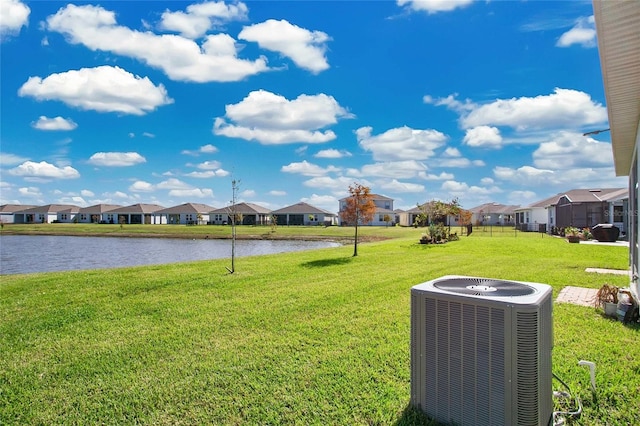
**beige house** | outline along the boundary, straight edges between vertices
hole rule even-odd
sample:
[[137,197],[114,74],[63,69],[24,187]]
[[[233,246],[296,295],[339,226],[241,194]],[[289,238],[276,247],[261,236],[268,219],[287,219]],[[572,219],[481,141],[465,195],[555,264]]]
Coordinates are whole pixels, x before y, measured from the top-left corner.
[[629,177],[629,206],[628,211],[630,258],[631,271],[630,278],[630,286],[636,300],[640,298],[640,258],[639,254],[640,232],[638,213],[640,211],[638,178],[640,171],[638,159],[640,139],[640,1],[610,1],[594,0],[593,4],[601,66],[602,70],[616,175]]
[[79,210],[78,206],[62,204],[46,204],[48,205],[39,206],[16,211],[14,213],[14,223],[44,223],[65,222],[69,223],[73,221]]
[[270,221],[271,210],[252,203],[243,203],[245,202],[214,210],[209,212],[209,224],[231,224],[230,216],[234,213],[239,220],[235,224],[250,225],[268,225]]
[[80,208],[78,212],[77,219],[77,223],[118,223],[116,218],[109,212],[122,207],[121,205],[103,204],[98,204],[88,207]]
[[10,204],[0,205],[0,223],[4,224],[15,223],[15,213],[29,209],[37,206],[29,205]]
[[272,218],[273,216],[279,225],[337,225],[338,221],[337,214],[324,210],[303,202],[297,203],[271,212]]
[[[375,214],[373,220],[365,225],[380,226],[387,226],[395,221],[396,214],[393,207],[394,199],[378,194],[370,194],[376,207]],[[339,200],[339,212],[344,210],[346,207],[346,200],[350,197],[346,197]]]
[[191,203],[187,203],[156,211],[155,216],[161,216],[160,221],[167,224],[181,224],[186,225],[207,224],[209,221],[211,211],[216,208],[205,204]]
[[163,224],[167,222],[162,222],[162,216],[155,213],[165,208],[164,207],[156,204],[142,204],[141,203],[119,208],[107,212],[107,214],[113,215],[116,224]]

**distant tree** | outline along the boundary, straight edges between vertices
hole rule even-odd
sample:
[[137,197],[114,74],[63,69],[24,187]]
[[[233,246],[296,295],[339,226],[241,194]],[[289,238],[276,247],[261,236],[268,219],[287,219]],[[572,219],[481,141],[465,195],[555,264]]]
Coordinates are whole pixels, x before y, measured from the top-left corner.
[[383,216],[383,220],[387,225],[388,227],[391,221],[392,220],[390,215],[386,214]]
[[276,215],[271,215],[269,218],[269,223],[271,228],[271,232],[274,233],[275,233],[277,228],[278,222],[277,218],[278,219]]
[[350,195],[346,200],[345,207],[340,212],[341,219],[346,223],[355,227],[354,248],[353,257],[357,256],[358,234],[358,226],[372,221],[374,216],[376,207],[371,194],[370,188],[357,183],[352,184],[354,185],[350,185],[348,190]]

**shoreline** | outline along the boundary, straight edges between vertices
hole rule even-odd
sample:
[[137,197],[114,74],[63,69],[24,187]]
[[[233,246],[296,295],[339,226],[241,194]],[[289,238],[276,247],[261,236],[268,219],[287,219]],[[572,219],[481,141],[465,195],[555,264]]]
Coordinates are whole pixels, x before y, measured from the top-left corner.
[[[128,232],[94,233],[90,232],[86,233],[71,232],[62,230],[56,231],[24,231],[26,230],[16,231],[3,229],[0,233],[0,237],[5,235],[48,236],[98,237],[113,238],[151,238],[174,239],[206,239],[228,240],[233,239],[231,235],[188,233],[178,233]],[[267,233],[263,234],[236,234],[236,240],[280,240],[303,241],[320,241],[333,242],[344,245],[353,243],[354,237],[332,236],[302,235],[284,235],[272,233]],[[359,243],[384,240],[387,239],[382,237],[362,236],[358,237]]]

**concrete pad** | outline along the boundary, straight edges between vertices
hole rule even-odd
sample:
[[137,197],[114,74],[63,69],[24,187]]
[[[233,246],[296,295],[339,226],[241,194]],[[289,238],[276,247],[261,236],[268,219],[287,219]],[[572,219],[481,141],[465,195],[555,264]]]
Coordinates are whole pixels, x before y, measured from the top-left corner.
[[623,275],[629,275],[631,271],[627,270],[608,269],[598,268],[587,268],[586,267],[585,272],[592,273],[608,274]]
[[598,289],[594,289],[570,286],[565,286],[560,292],[556,299],[556,302],[563,303],[570,303],[579,305],[586,306],[594,307],[594,303]]

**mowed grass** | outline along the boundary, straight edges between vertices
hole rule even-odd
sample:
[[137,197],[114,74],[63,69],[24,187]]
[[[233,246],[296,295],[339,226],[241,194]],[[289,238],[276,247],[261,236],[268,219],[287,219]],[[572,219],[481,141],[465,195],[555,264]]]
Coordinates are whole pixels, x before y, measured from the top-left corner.
[[[626,287],[628,277],[585,273],[587,267],[627,269],[629,255],[626,248],[567,243],[563,240],[537,234],[477,230],[470,236],[442,245],[417,245],[422,230],[391,228],[374,232],[388,232],[391,239],[359,245],[359,257],[352,257],[353,246],[236,259],[236,273],[227,274],[228,259],[169,265],[77,272],[0,276],[0,424],[235,424],[400,425],[429,424],[428,419],[408,407],[410,395],[410,287],[448,273],[549,283],[556,294],[566,285],[597,288],[605,282]],[[604,317],[594,308],[555,303],[553,369],[583,401],[584,413],[573,425],[617,425],[640,424],[640,329]],[[577,364],[582,359],[597,363],[597,392],[591,392],[588,369]]]

